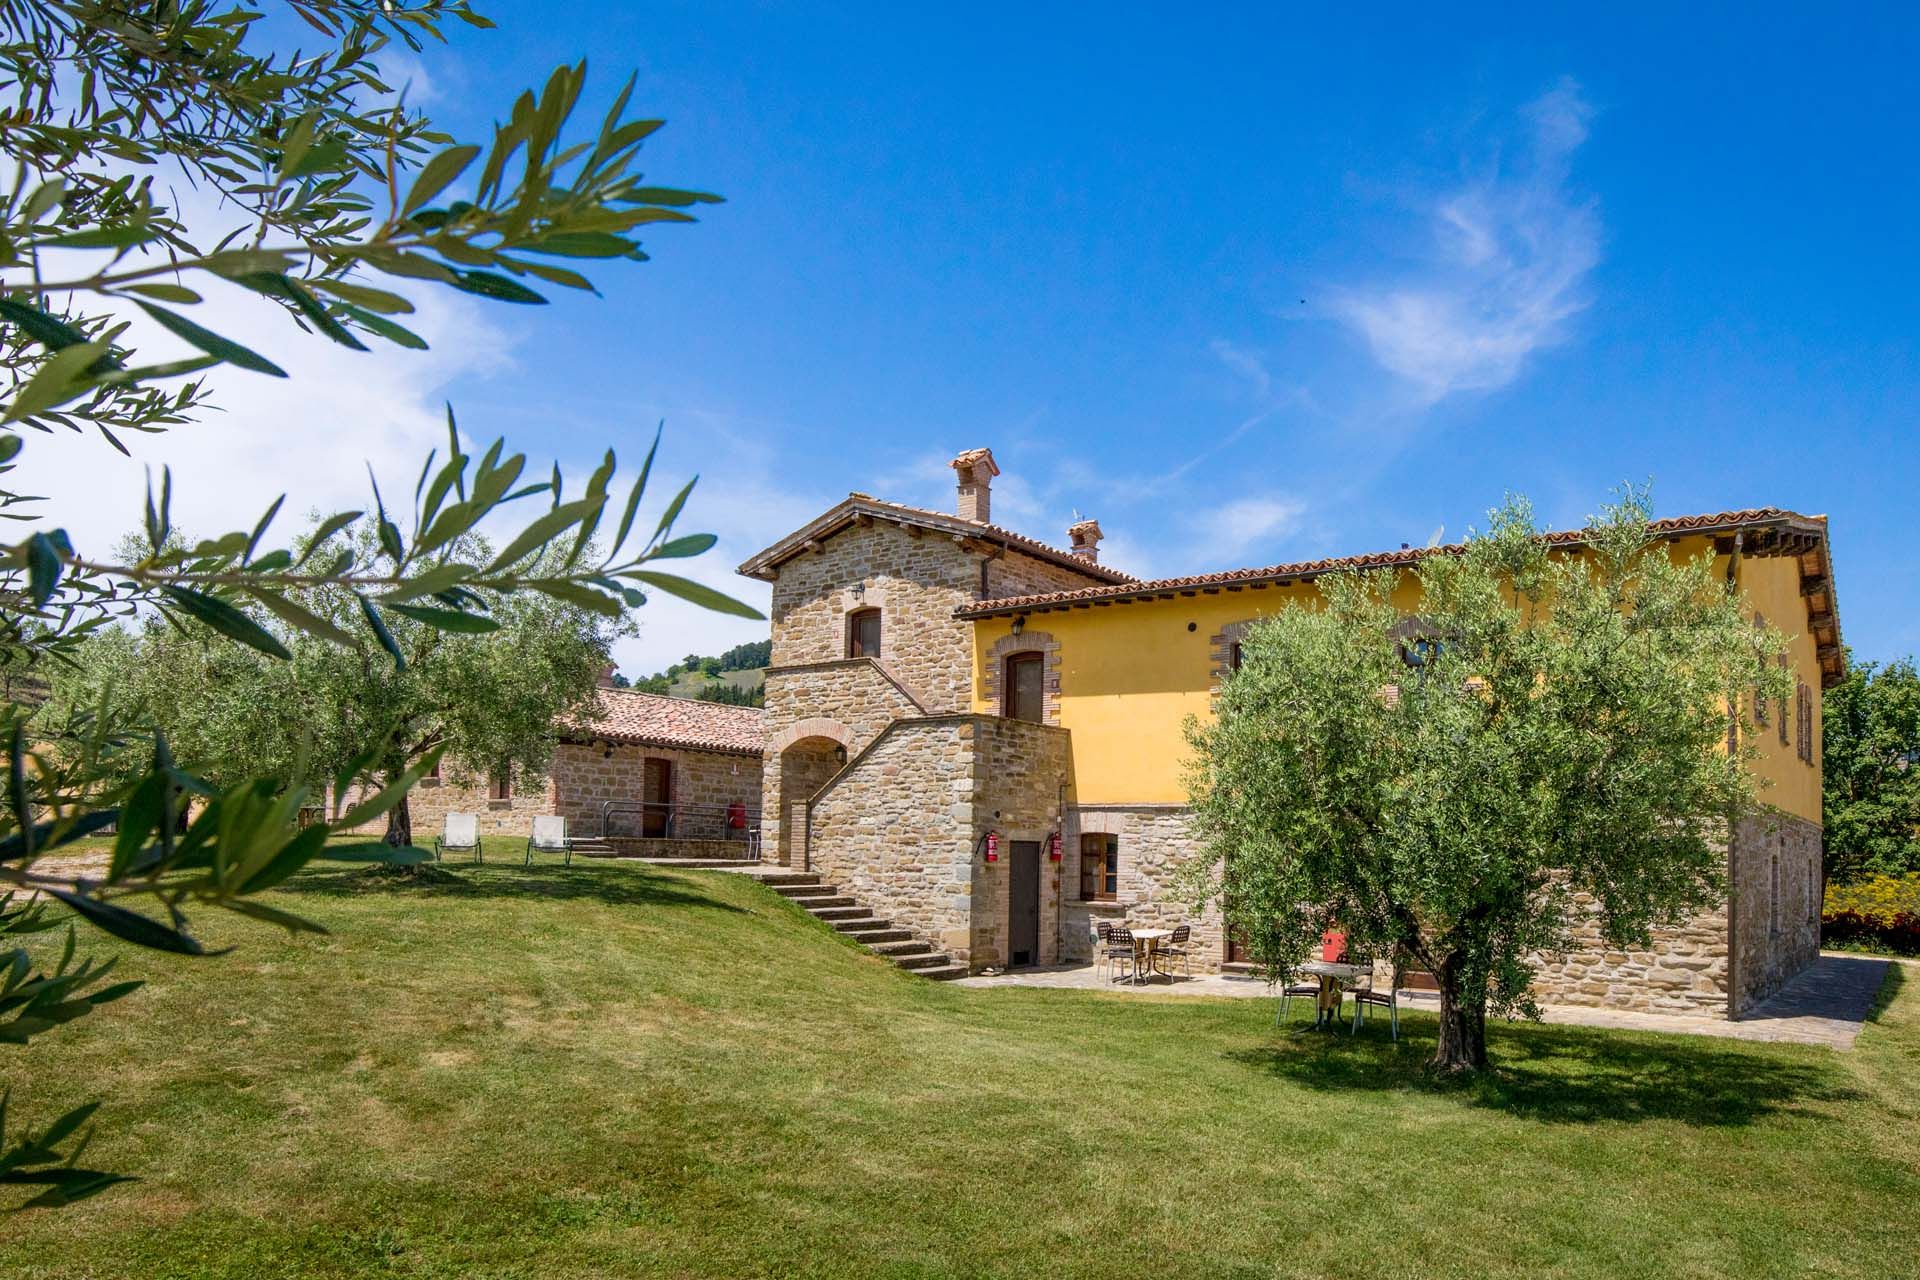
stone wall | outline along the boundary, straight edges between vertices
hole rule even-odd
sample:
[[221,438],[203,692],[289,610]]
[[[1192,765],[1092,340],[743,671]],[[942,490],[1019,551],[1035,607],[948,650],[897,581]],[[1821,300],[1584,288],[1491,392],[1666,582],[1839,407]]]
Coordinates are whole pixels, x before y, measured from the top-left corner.
[[1731,861],[1731,952],[1733,1013],[1736,1017],[1773,993],[1818,957],[1824,830],[1802,818],[1771,810],[1743,825]]
[[1093,577],[1072,568],[1013,551],[989,561],[985,598],[996,599],[1079,589],[1106,583],[1106,579]]
[[820,544],[820,548],[782,563],[772,588],[772,666],[782,668],[847,658],[847,615],[861,608],[879,608],[882,620],[881,659],[929,714],[959,713],[967,709],[971,696],[972,624],[954,618],[954,609],[980,595],[982,556],[965,549],[950,536],[878,521],[844,530]]
[[1678,927],[1655,930],[1648,950],[1617,951],[1604,947],[1593,924],[1576,928],[1574,945],[1565,955],[1538,958],[1536,994],[1543,1003],[1599,1006],[1653,1012],[1740,1016],[1813,961],[1818,952],[1819,891],[1822,833],[1818,825],[1772,810],[1739,826],[1728,857],[1729,900]]
[[[724,809],[736,803],[756,812],[760,805],[761,764],[759,758],[742,754],[622,744],[597,749],[587,744],[562,743],[556,749],[550,771],[555,791],[554,807],[545,811],[568,817],[572,834],[586,836],[600,834],[604,803],[635,804],[643,801],[645,760],[664,759],[671,764],[672,798],[676,804],[695,807],[675,818],[676,832],[695,839],[713,836],[744,841],[745,837],[724,830]],[[616,814],[611,834],[638,834],[638,814]]]
[[[1041,844],[1039,962],[1057,961],[1061,866],[1046,857],[1046,840],[1056,828],[1068,757],[1066,735],[1057,729],[987,716],[963,715],[899,720],[812,802],[807,842],[811,868],[875,912],[976,969],[1005,964],[1011,841],[1032,841]],[[1001,836],[999,859],[989,865],[981,838],[991,829]]]
[[[767,743],[763,764],[760,806],[766,818],[768,860],[793,865],[798,863],[796,830],[792,818],[794,806],[810,800],[847,759],[857,755],[896,720],[925,714],[883,664],[861,657],[769,668],[765,680]],[[839,747],[837,757],[827,746]]]
[[974,716],[952,716],[897,721],[868,752],[811,803],[807,841],[810,868],[880,915],[965,962],[970,952],[974,870]]
[[[1172,928],[1184,923],[1191,926],[1194,971],[1217,972],[1225,958],[1224,926],[1216,905],[1200,913],[1175,893],[1175,869],[1199,853],[1199,843],[1190,830],[1190,811],[1182,805],[1131,805],[1073,806],[1067,810],[1061,919],[1062,957],[1070,961],[1090,961],[1094,956],[1093,929],[1100,923]],[[1113,902],[1081,899],[1081,835],[1095,833],[1114,835],[1118,842],[1117,898]]]
[[977,716],[973,718],[972,828],[975,833],[997,831],[1000,840],[998,861],[986,864],[983,851],[976,855],[969,963],[975,969],[1009,964],[1011,851],[1012,841],[1031,841],[1040,844],[1038,964],[1061,962],[1061,905],[1066,862],[1064,833],[1061,862],[1052,861],[1047,854],[1051,835],[1062,828],[1062,806],[1069,787],[1069,734],[1057,728],[994,716]]
[[[645,758],[665,758],[672,762],[674,797],[679,803],[723,808],[737,801],[752,811],[759,808],[760,761],[744,754],[626,745],[612,746],[610,755],[585,743],[557,743],[546,774],[530,779],[514,779],[507,799],[493,799],[486,775],[448,763],[441,779],[422,779],[408,797],[416,842],[424,847],[443,831],[448,812],[474,812],[482,835],[529,835],[534,816],[558,814],[569,818],[569,832],[576,837],[598,836],[605,801],[641,801]],[[385,818],[361,828],[366,831],[384,831]],[[744,844],[745,834],[730,838]]]
[[[492,799],[488,777],[447,764],[443,767],[443,779],[423,778],[409,794],[409,808],[416,846],[426,847],[445,830],[445,816],[450,812],[468,812],[476,814],[481,835],[529,835],[533,816],[556,813],[556,797],[550,775],[525,780],[514,778],[507,799]],[[363,830],[385,831],[384,817]]]
[[[1654,929],[1649,949],[1617,951],[1604,945],[1596,923],[1577,923],[1566,953],[1532,956],[1535,972],[1533,994],[1541,1003],[1612,1008],[1644,1012],[1723,1016],[1728,1015],[1728,914],[1724,904],[1700,914],[1680,926]],[[1593,901],[1585,894],[1574,897],[1576,911],[1592,911]]]

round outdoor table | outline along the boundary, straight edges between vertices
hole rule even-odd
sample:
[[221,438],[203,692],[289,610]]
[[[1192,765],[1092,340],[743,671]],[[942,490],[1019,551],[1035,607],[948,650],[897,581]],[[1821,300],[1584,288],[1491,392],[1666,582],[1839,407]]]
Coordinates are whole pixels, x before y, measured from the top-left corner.
[[1341,983],[1359,978],[1367,971],[1363,966],[1341,962],[1314,960],[1305,962],[1298,966],[1297,972],[1314,976],[1317,980],[1319,988],[1316,1027],[1325,1025],[1337,1017],[1341,1002]]
[[1135,954],[1134,976],[1136,981],[1144,981],[1146,974],[1159,971],[1153,967],[1158,942],[1171,936],[1173,930],[1165,928],[1138,928],[1130,930],[1134,942]]

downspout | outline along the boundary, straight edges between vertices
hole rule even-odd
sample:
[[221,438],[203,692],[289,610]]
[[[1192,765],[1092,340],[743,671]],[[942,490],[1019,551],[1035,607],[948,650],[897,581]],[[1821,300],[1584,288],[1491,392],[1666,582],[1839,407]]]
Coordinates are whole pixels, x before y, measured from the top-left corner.
[[[1728,909],[1728,930],[1727,1007],[1729,1020],[1736,1020],[1745,1011],[1741,984],[1743,964],[1740,921],[1741,891],[1736,870],[1737,827],[1729,814],[1727,859]],[[1725,576],[1727,594],[1734,596],[1738,590],[1738,570],[1744,543],[1744,530],[1734,535]],[[1730,755],[1737,753],[1738,691],[1730,691],[1728,746]]]

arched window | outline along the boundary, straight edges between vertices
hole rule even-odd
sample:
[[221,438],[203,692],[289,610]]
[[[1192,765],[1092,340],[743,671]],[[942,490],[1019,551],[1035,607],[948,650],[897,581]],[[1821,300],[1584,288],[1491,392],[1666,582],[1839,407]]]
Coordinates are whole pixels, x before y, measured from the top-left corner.
[[1044,724],[1044,679],[1043,654],[1037,650],[1010,654],[1005,661],[1004,700],[1004,715],[1009,718]]
[[847,656],[851,658],[863,657],[877,659],[881,657],[882,623],[880,610],[876,608],[864,608],[848,614],[847,637]]

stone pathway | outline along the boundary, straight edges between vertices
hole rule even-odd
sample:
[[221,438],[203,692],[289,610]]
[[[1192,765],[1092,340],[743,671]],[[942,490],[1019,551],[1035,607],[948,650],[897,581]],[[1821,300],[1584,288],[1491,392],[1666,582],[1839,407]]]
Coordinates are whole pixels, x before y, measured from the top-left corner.
[[[1850,1051],[1893,962],[1885,959],[1840,953],[1823,953],[1815,963],[1747,1017],[1736,1021],[1693,1015],[1671,1015],[1574,1006],[1545,1006],[1544,1017],[1549,1024],[1606,1027],[1761,1041],[1819,1045]],[[1225,975],[1187,976],[1140,986],[1110,982],[1088,965],[1042,967],[989,976],[974,976],[958,980],[955,985],[976,988],[1023,987],[1110,991],[1121,996],[1273,998],[1263,979]],[[1430,993],[1402,993],[1403,1007],[1433,1009],[1438,998]]]

